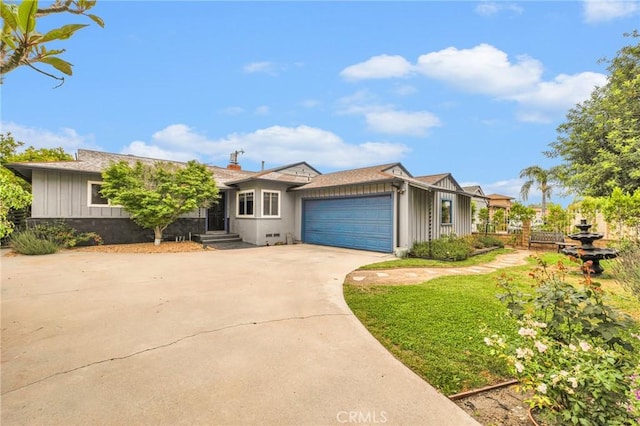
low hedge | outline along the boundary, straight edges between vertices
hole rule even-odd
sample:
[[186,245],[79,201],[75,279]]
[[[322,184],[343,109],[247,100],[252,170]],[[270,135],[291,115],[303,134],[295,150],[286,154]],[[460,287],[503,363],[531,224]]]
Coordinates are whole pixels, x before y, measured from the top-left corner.
[[491,247],[504,247],[504,243],[496,237],[483,235],[458,237],[454,234],[450,234],[431,241],[415,242],[409,253],[412,257],[450,261],[456,261],[465,260],[476,251]]

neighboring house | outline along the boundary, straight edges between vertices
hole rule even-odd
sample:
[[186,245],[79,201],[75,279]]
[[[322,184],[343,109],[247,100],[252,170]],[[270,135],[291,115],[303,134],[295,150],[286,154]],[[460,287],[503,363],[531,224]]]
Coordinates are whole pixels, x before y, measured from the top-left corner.
[[505,214],[505,218],[508,217],[512,203],[514,198],[510,196],[498,194],[490,194],[486,196],[489,201],[489,209],[490,217],[492,218],[494,213],[498,210],[504,210]]
[[509,217],[510,209],[514,198],[506,195],[496,194],[490,194],[486,196],[489,200],[489,212],[490,220],[492,220],[496,212],[500,210],[504,211],[504,217],[505,223],[495,231],[505,231],[507,226],[507,221]]
[[475,205],[475,210],[473,214],[472,225],[472,231],[477,232],[484,231],[483,224],[480,219],[479,214],[480,210],[486,208],[488,211],[489,205],[489,199],[485,195],[482,189],[479,185],[475,185],[471,186],[467,186],[463,187],[464,191],[472,195],[472,201]]
[[[208,209],[200,209],[182,217],[165,231],[166,235],[182,235],[221,231],[238,233],[245,242],[258,245],[282,243],[292,240],[324,245],[387,252],[409,247],[416,241],[427,241],[447,234],[466,235],[471,233],[471,194],[465,192],[450,174],[414,177],[399,163],[322,174],[304,161],[259,172],[243,171],[235,162],[226,168],[210,166],[220,192],[219,202]],[[101,171],[113,162],[122,161],[151,164],[160,160],[78,149],[77,160],[47,163],[11,163],[6,166],[32,183],[33,201],[30,222],[42,222],[63,219],[79,231],[95,231],[102,235],[106,243],[124,243],[153,240],[153,232],[142,229],[130,220],[122,207],[112,205],[100,195]]]

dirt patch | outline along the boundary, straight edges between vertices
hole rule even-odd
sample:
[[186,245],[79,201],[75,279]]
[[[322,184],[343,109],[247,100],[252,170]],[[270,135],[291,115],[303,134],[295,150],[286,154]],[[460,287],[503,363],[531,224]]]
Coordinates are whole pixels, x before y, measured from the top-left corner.
[[532,424],[528,417],[528,406],[523,400],[526,398],[524,394],[517,392],[515,385],[486,391],[460,399],[454,401],[457,405],[473,417],[481,424],[485,426],[531,426]]
[[[203,248],[202,244],[189,241],[183,242],[162,242],[159,246],[155,246],[153,242],[146,243],[102,245],[81,247],[76,247],[60,250],[63,251],[76,251],[89,252],[112,253],[168,253],[193,252],[207,250],[216,250],[212,248]],[[2,256],[20,256],[22,255],[8,248],[2,250]]]
[[169,253],[188,252],[201,251],[205,250],[201,244],[189,241],[183,242],[163,242],[157,246],[152,242],[147,243],[125,244],[102,245],[82,247],[75,247],[69,250],[76,251],[110,253]]

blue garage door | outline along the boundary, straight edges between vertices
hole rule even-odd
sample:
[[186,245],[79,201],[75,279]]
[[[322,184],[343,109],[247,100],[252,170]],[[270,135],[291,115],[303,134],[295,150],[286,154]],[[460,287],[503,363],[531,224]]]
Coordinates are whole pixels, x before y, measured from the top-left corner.
[[307,243],[384,252],[392,252],[393,225],[393,211],[391,194],[373,196],[341,198],[303,200],[303,241]]

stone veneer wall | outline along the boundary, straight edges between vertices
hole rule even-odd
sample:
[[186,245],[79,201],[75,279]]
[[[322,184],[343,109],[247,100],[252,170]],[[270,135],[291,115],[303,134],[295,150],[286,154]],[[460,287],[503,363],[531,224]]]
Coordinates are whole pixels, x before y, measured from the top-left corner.
[[[50,223],[63,222],[80,232],[97,232],[103,239],[105,244],[120,244],[150,242],[154,242],[154,231],[151,229],[144,229],[128,218],[72,218],[62,219],[30,218],[26,220],[29,225],[45,223]],[[189,235],[205,233],[206,229],[206,225],[205,218],[180,218],[169,226],[163,233],[163,239],[171,241],[178,237],[183,237],[188,241]]]

